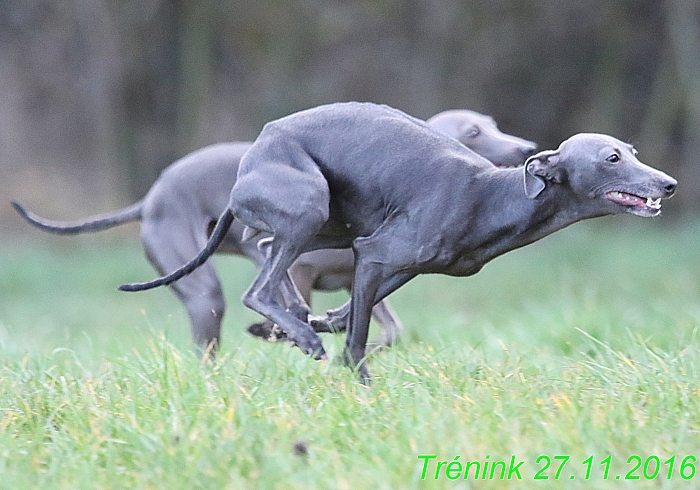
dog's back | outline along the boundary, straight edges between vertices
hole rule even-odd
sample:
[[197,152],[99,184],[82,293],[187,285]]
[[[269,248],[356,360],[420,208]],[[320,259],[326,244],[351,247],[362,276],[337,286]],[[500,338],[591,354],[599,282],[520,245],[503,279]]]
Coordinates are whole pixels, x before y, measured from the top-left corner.
[[[237,183],[232,193],[232,204],[236,215],[246,222],[246,213],[237,197],[267,201],[265,194],[270,193],[270,199],[278,206],[284,201],[287,212],[299,216],[319,203],[319,194],[328,193],[325,203],[329,220],[323,231],[353,229],[343,234],[364,235],[379,226],[385,213],[376,213],[377,209],[385,208],[388,213],[405,207],[408,201],[421,198],[422,194],[443,181],[450,181],[493,168],[490,162],[465,147],[455,140],[433,130],[424,122],[393,108],[369,103],[338,103],[303,111],[267,124],[254,144],[241,161]],[[260,223],[246,223],[272,232],[276,227],[269,221],[265,226]],[[254,190],[255,196],[248,195]]]

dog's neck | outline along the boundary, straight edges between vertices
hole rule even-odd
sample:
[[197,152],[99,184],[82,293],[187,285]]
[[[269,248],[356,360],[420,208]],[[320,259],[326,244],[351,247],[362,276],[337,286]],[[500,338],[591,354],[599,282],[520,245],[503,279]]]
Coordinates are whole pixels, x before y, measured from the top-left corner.
[[544,190],[533,199],[525,194],[523,171],[522,167],[513,169],[496,169],[483,179],[482,193],[479,207],[465,232],[465,258],[470,257],[475,260],[475,266],[482,266],[490,260],[511,250],[525,246],[578,221],[601,215],[580,211],[585,208],[566,183],[558,184],[547,182]]

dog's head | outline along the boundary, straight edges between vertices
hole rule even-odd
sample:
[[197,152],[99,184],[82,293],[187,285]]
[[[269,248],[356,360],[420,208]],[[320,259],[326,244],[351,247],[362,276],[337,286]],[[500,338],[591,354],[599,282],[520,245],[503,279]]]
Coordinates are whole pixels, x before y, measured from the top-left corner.
[[536,150],[537,145],[533,142],[501,132],[493,118],[471,110],[450,110],[439,113],[427,120],[428,124],[434,129],[455,139],[473,151],[487,159],[497,166],[517,166],[522,164],[524,160]]
[[608,135],[585,133],[573,136],[562,143],[557,150],[548,150],[529,157],[524,167],[524,183],[527,196],[534,199],[548,186],[565,185],[577,198],[590,204],[591,209],[597,214],[616,214],[626,212],[646,217],[657,216],[661,211],[661,199],[668,198],[674,194],[677,184],[676,180],[664,173],[648,166],[639,161],[636,156],[637,152],[632,146]]

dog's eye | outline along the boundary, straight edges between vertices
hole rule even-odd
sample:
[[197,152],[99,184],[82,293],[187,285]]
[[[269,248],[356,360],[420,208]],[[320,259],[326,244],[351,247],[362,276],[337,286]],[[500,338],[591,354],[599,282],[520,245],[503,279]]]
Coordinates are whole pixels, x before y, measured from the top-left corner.
[[606,161],[613,163],[615,163],[619,162],[620,158],[618,154],[617,153],[613,153],[615,154],[611,154],[608,158],[607,156]]
[[480,133],[480,129],[478,126],[474,126],[466,131],[465,136],[472,138],[478,136]]

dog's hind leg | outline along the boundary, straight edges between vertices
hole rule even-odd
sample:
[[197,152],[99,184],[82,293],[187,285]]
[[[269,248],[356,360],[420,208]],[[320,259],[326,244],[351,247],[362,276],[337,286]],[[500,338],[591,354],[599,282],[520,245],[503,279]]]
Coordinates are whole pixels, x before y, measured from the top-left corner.
[[[280,304],[284,304],[286,309],[297,318],[306,323],[311,310],[307,298],[297,286],[295,281],[291,277],[289,271],[282,276],[279,290]],[[269,240],[261,241],[258,247],[265,258],[269,258],[272,250],[272,237]],[[258,267],[261,268],[265,261],[258,262]]]
[[243,297],[243,303],[279,326],[304,352],[317,358],[325,357],[321,340],[307,323],[308,307],[289,277],[288,269],[314,238],[329,218],[329,206],[330,194],[328,183],[314,159],[303,150],[293,139],[289,140],[285,134],[271,136],[269,126],[259,137],[256,143],[242,159],[237,181],[231,192],[229,208],[241,222],[252,228],[270,232],[273,236],[268,255],[256,279]]
[[[293,279],[289,273],[282,277],[278,293],[278,304],[284,305],[286,310],[294,316],[305,323],[308,323],[308,317],[311,311],[308,300],[308,294],[311,290],[306,291],[297,287],[298,273]],[[267,319],[264,321],[252,324],[247,328],[248,332],[255,336],[271,341],[287,340],[287,334],[276,324]],[[265,262],[265,259],[270,256],[272,240],[263,240],[258,244],[257,249],[258,254],[261,259],[255,258],[258,268],[261,269]],[[307,292],[306,296],[303,292]]]
[[[285,282],[290,282],[292,288],[296,291],[288,276],[288,269],[301,252],[300,248],[292,245],[296,241],[284,241],[277,235],[271,246],[270,255],[265,263],[256,279],[242,299],[245,305],[277,324],[300,349],[307,354],[319,359],[326,357],[321,340],[309,325],[290,312],[287,306],[287,293],[282,293],[280,288],[290,287]],[[285,243],[280,245],[280,241]]]
[[[403,333],[403,325],[396,314],[384,299],[391,293],[416,276],[412,273],[399,273],[391,277],[389,281],[383,282],[380,286],[375,297],[376,303],[372,314],[382,327],[389,325],[374,343],[379,343],[389,346]],[[328,311],[325,317],[315,317],[311,319],[310,323],[316,332],[340,332],[345,331],[348,323],[351,309],[351,300],[340,307]]]
[[[296,286],[296,284],[289,276],[281,282],[277,298],[278,304],[285,306],[285,310],[301,321],[307,324],[309,318],[310,308]],[[279,326],[270,320],[266,319],[265,321],[255,323],[248,326],[247,330],[251,335],[265,339],[272,342],[283,340],[287,340],[288,336]],[[300,303],[300,299],[305,301]]]
[[[174,293],[186,308],[190,321],[193,340],[201,351],[213,354],[221,341],[221,324],[225,309],[225,302],[220,282],[211,262],[207,262],[195,271],[170,285]],[[204,233],[196,233],[192,230],[183,230],[182,225],[176,226],[169,222],[160,222],[156,224],[145,221],[142,227],[142,241],[148,260],[161,275],[173,270],[185,263],[204,246],[195,237],[204,236]]]
[[376,303],[372,311],[372,316],[378,323],[382,330],[380,336],[369,343],[373,346],[392,346],[403,333],[404,329],[403,325],[397,314],[393,309],[388,300],[384,299]]

